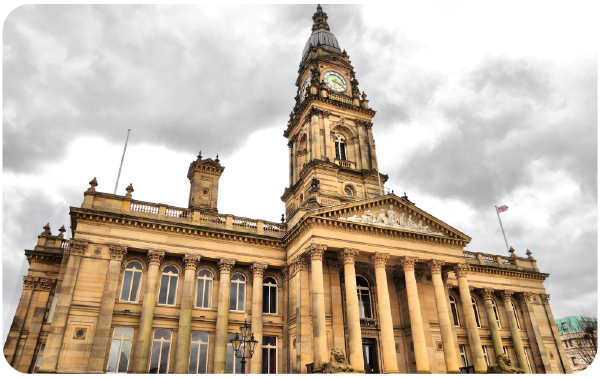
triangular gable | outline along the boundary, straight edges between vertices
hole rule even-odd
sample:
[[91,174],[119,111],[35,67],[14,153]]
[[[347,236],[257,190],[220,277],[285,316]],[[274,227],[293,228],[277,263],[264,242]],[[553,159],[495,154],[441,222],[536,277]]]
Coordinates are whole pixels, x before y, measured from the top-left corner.
[[393,194],[388,195],[346,203],[319,209],[312,211],[307,215],[311,217],[323,217],[340,221],[369,225],[434,236],[447,237],[463,240],[468,244],[472,238],[419,208],[412,203]]

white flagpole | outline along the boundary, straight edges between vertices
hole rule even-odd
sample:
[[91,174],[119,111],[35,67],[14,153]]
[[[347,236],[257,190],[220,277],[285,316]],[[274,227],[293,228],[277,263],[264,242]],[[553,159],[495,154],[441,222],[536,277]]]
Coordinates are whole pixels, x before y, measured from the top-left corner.
[[120,176],[123,163],[127,145],[128,140],[129,136],[131,130],[129,129],[128,128],[128,132],[124,149],[118,173],[118,175],[115,186],[114,193],[116,195],[117,188]]
[[496,213],[498,217],[502,232],[504,237],[507,250],[508,252],[509,248],[505,234],[501,221],[498,210],[497,206],[495,204]]

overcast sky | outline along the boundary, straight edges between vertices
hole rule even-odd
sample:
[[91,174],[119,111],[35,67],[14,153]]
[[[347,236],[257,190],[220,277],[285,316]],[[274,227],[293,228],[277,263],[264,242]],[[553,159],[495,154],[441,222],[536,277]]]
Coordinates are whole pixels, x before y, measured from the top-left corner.
[[[219,212],[277,221],[285,209],[280,197],[288,184],[287,145],[282,135],[294,103],[296,77],[302,50],[310,34],[315,5],[281,6],[21,6],[8,15],[3,28],[3,319],[10,324],[20,292],[25,267],[23,249],[33,249],[43,226],[49,221],[54,235],[62,224],[69,228],[69,206],[80,206],[89,181],[97,176],[100,192],[113,192],[127,130],[132,129],[117,194],[125,194],[125,187],[133,182],[135,199],[186,207],[190,184],[185,174],[200,149],[204,157],[219,157],[226,168],[220,183]],[[387,186],[404,193],[421,208],[474,238],[466,250],[497,254],[507,254],[494,205],[510,206],[502,218],[509,243],[521,257],[529,247],[541,271],[551,274],[546,283],[555,317],[597,313],[597,68],[598,20],[589,3],[473,2],[450,3],[421,1],[387,6],[323,5],[332,31],[350,57],[360,83],[376,113],[373,129],[381,171],[391,176]]]

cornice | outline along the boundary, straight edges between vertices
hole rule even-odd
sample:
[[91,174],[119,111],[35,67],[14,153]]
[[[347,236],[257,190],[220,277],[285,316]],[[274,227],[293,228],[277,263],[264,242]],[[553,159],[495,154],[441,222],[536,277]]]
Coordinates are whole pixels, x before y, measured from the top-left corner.
[[542,281],[549,277],[549,274],[530,271],[517,270],[508,268],[504,268],[487,266],[473,265],[469,264],[469,273],[476,273],[491,274],[522,278],[529,279],[542,280]]

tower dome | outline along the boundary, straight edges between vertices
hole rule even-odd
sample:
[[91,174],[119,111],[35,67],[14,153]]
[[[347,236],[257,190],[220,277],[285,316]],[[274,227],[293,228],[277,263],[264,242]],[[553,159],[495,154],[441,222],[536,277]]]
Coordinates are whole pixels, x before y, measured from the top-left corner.
[[312,33],[305,46],[302,55],[302,61],[307,57],[310,47],[319,45],[323,46],[327,46],[326,49],[341,53],[341,50],[337,40],[333,33],[331,33],[327,21],[328,16],[322,9],[322,8],[319,4],[316,12],[313,16],[313,20]]

